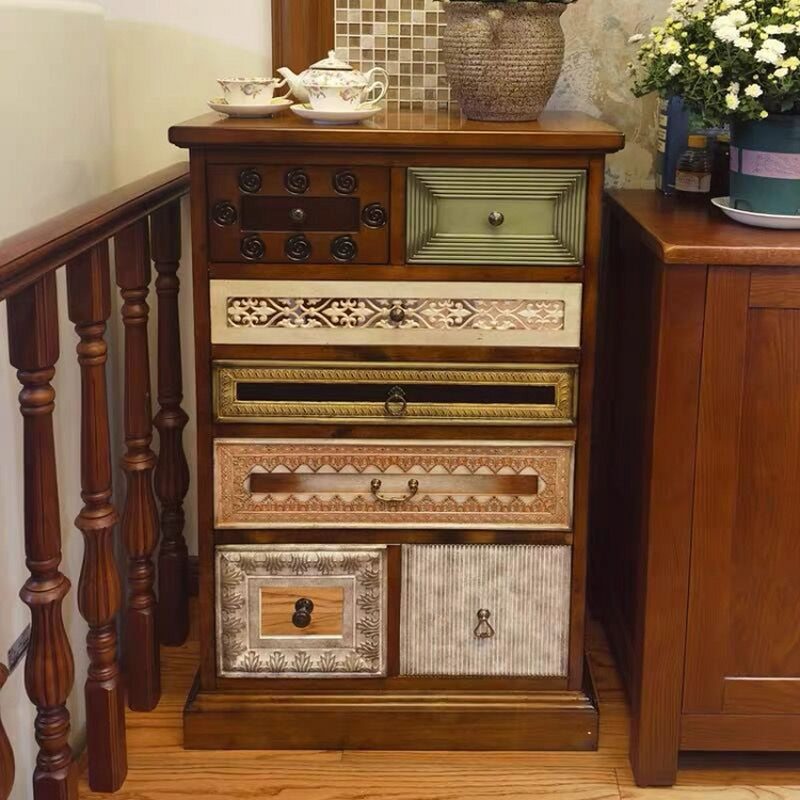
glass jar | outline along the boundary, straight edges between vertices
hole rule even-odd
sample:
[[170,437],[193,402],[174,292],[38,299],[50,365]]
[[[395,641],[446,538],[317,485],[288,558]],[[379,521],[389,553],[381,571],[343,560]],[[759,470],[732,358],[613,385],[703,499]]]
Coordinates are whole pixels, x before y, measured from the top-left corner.
[[684,196],[703,197],[709,197],[711,190],[712,165],[708,147],[708,141],[706,135],[693,134],[688,137],[688,148],[679,159],[677,167],[675,185],[676,192]]

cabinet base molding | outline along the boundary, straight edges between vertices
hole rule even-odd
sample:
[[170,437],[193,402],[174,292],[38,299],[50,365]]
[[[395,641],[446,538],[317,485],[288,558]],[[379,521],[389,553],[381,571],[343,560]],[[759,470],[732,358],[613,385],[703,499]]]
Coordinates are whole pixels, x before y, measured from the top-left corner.
[[777,751],[796,752],[800,751],[800,715],[756,714],[683,714],[681,718],[681,728],[680,749],[685,750],[708,751]]
[[477,690],[454,692],[407,691],[392,693],[378,691],[272,692],[207,692],[192,690],[184,712],[184,748],[197,750],[212,749],[327,749],[516,751],[557,750],[589,751],[597,749],[599,718],[593,692],[589,686],[586,691],[519,692]]

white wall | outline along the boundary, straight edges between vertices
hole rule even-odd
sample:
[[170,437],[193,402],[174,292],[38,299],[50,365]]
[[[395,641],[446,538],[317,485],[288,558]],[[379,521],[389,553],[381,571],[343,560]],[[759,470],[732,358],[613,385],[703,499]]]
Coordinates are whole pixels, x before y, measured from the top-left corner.
[[[14,77],[4,82],[6,108],[15,112],[4,114],[0,132],[0,172],[5,191],[0,191],[0,239],[109,190],[111,186],[110,130],[103,10],[89,3],[19,2],[0,1],[0,75]],[[17,400],[20,386],[8,361],[6,305],[0,302],[0,445],[3,451],[3,474],[0,483],[0,519],[3,541],[0,586],[0,658],[4,662],[7,649],[29,621],[29,612],[17,595],[28,574],[24,564],[21,421]],[[86,628],[78,612],[75,591],[83,552],[82,537],[72,523],[81,506],[79,494],[79,376],[75,360],[76,336],[64,312],[60,320],[61,359],[54,383],[56,391],[55,428],[64,558],[62,568],[74,585],[64,604],[64,619],[75,653],[77,687],[84,685],[87,661],[84,644]],[[31,796],[30,782],[37,750],[33,737],[34,711],[24,691],[22,665],[0,694],[0,710],[17,758],[17,778],[12,797],[17,800]],[[68,705],[73,718],[73,742],[81,744],[85,709],[79,693],[74,692]],[[63,269],[59,282],[62,313],[66,305]]]

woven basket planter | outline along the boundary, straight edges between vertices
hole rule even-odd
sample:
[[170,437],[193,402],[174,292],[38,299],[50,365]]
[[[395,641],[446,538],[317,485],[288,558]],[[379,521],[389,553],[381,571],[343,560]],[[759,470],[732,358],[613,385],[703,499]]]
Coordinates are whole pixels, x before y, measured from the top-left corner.
[[560,18],[566,7],[563,2],[522,2],[511,4],[489,4],[481,2],[449,2],[444,5],[446,26],[443,36],[442,47],[447,74],[454,94],[464,114],[471,119],[491,121],[520,121],[537,119],[551,96],[562,68],[564,53],[564,38]]

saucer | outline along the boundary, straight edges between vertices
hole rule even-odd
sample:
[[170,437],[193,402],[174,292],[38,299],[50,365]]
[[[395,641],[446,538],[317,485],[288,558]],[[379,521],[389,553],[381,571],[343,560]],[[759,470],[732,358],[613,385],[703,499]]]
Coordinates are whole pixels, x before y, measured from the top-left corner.
[[273,98],[270,103],[261,105],[240,105],[228,103],[224,98],[216,98],[208,103],[213,110],[231,117],[252,118],[257,118],[270,117],[287,109],[293,106],[294,100],[287,97],[282,97],[278,98]]
[[800,229],[800,215],[782,215],[751,212],[735,208],[730,203],[730,197],[720,197],[711,199],[712,204],[721,210],[726,216],[740,223],[756,227],[789,230]]
[[296,114],[301,117],[323,125],[347,125],[369,119],[383,110],[380,105],[365,103],[356,109],[347,111],[327,111],[314,109],[306,104],[296,104],[291,106],[291,110]]

